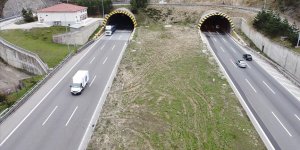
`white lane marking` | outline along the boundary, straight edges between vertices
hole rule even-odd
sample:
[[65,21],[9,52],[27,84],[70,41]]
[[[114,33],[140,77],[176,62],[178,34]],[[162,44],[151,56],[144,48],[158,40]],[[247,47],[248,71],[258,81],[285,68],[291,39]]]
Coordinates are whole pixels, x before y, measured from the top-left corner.
[[225,52],[223,48],[224,47],[220,47],[220,49],[224,52]]
[[105,47],[105,43],[101,48],[101,50]]
[[232,59],[230,59],[230,60],[235,68],[237,68],[236,64],[234,63]]
[[90,61],[90,64],[94,61],[95,57]]
[[114,50],[115,46],[116,45],[113,45],[112,50]]
[[77,105],[75,109],[73,112],[65,125],[66,127],[70,121],[75,113],[78,107]]
[[90,88],[96,78],[96,75],[95,75],[89,86]]
[[263,82],[269,89],[273,94],[276,94],[270,86],[264,81]]
[[213,39],[216,43],[217,41],[215,37],[214,36]]
[[103,63],[104,65],[106,61],[107,61],[108,57],[107,56]]
[[[70,72],[87,54],[88,53],[89,53],[92,48],[93,47],[100,41],[102,40],[99,40],[93,44],[81,58],[71,67],[68,71],[52,88],[42,99],[26,116],[24,118],[10,133],[0,144],[0,148],[7,140],[19,127],[32,113],[45,99],[57,86]],[[104,37],[102,36],[100,39],[101,39]]]
[[112,34],[109,39],[110,41],[112,37]]
[[257,93],[255,89],[250,82],[246,79],[245,78],[246,81],[251,87],[255,93]]
[[278,118],[272,111],[272,113],[273,115],[281,125],[286,131],[289,135],[290,136],[292,136],[288,130],[287,129]]
[[237,53],[235,49],[233,48],[231,48],[234,53],[236,54]]
[[228,42],[223,38],[222,36],[222,40],[225,42]]
[[294,114],[296,118],[300,121],[300,118],[295,114]]
[[50,114],[43,123],[42,126],[44,126],[44,125],[48,120],[57,108],[59,106],[56,106],[52,111]]
[[[106,97],[107,94],[105,94],[105,90],[102,92],[97,105],[94,112],[88,125],[86,128],[85,132],[81,140],[80,144],[78,148],[78,150],[85,149],[84,147],[85,145],[84,140],[85,140],[88,133],[89,129],[90,128],[92,127],[93,129],[92,124],[95,119],[96,116],[97,118],[97,110],[100,111],[101,111],[101,108],[98,108],[103,106],[103,103],[101,106],[102,100],[102,99]],[[114,68],[116,68],[118,64],[120,64],[121,59],[124,54],[125,49],[127,45],[126,41],[125,43],[122,50],[120,55],[119,56],[117,64],[116,62]],[[107,89],[109,86],[109,82],[110,84],[109,80],[112,80],[113,76],[115,76],[115,74],[113,74],[113,70],[110,76],[108,81],[107,81],[104,89]],[[99,116],[99,113],[98,114]]]
[[251,69],[251,67],[247,62],[246,64],[249,69]]

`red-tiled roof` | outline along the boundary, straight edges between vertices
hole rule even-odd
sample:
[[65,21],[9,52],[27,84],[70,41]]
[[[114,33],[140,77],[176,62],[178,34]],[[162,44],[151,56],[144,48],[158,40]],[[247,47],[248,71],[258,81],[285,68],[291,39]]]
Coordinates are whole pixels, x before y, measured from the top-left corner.
[[61,3],[50,7],[38,10],[38,12],[73,12],[80,11],[86,9],[87,9],[87,7],[79,6],[71,4]]

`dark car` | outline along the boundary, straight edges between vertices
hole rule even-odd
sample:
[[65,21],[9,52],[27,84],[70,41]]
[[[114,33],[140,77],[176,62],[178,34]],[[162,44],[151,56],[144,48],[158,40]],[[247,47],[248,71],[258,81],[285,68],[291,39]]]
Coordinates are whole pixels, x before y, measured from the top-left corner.
[[243,54],[243,58],[248,61],[252,61],[252,56],[249,54]]

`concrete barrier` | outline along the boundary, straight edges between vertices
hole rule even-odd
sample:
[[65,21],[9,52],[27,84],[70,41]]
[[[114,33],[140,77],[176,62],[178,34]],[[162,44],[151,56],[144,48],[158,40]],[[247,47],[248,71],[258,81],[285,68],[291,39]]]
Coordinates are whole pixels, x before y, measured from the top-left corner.
[[5,40],[1,38],[0,39],[0,57],[6,62],[10,65],[17,68],[25,70],[33,74],[40,75],[46,74],[48,71],[48,66],[40,59],[38,55],[29,51],[12,44]]
[[300,81],[300,54],[297,53],[287,48],[276,43],[271,41],[271,40],[255,30],[252,26],[248,25],[247,21],[245,19],[236,17],[237,18],[233,18],[233,21],[236,27],[237,28],[241,29],[242,32],[251,40],[252,40],[255,45],[259,48],[261,52],[265,54],[279,65],[285,69],[288,73],[292,75],[299,81]]
[[86,26],[81,27],[77,29],[75,28],[71,28],[71,31],[67,33],[55,35],[53,37],[53,42],[63,44],[78,45],[82,45],[84,44],[88,41],[90,37],[96,29],[100,26],[101,22],[100,18],[99,20],[95,21],[92,23],[91,23]]

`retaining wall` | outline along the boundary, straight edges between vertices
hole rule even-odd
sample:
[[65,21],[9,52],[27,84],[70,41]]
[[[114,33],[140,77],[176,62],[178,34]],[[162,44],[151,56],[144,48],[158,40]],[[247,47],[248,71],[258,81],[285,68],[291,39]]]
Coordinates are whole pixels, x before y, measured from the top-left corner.
[[86,26],[84,26],[78,29],[72,28],[70,29],[71,31],[67,33],[56,35],[53,36],[53,42],[62,44],[79,45],[84,45],[89,39],[89,38],[94,32],[101,24],[100,18],[99,20],[93,22]]
[[16,46],[8,42],[1,38],[0,39],[0,57],[6,62],[10,65],[17,68],[25,70],[33,74],[39,75],[46,74],[48,71],[48,66],[41,60],[37,54],[31,52]]
[[253,41],[253,42],[261,51],[291,74],[298,80],[300,81],[300,54],[297,53],[285,47],[281,46],[276,43],[273,42],[269,39],[257,31],[249,25],[248,24],[246,20],[242,18],[233,18],[233,21],[237,28],[241,29],[247,37]]

